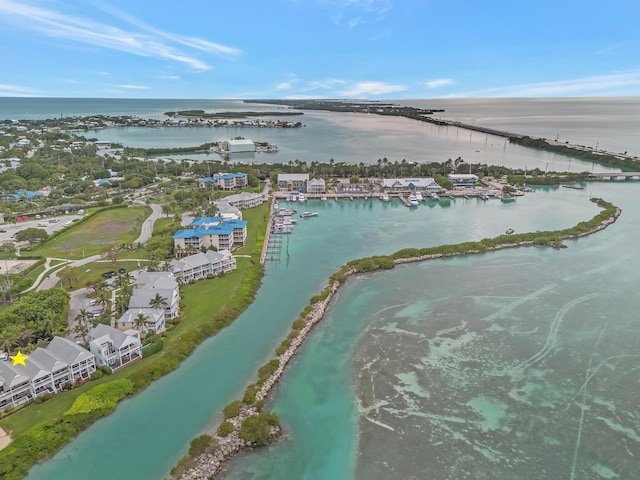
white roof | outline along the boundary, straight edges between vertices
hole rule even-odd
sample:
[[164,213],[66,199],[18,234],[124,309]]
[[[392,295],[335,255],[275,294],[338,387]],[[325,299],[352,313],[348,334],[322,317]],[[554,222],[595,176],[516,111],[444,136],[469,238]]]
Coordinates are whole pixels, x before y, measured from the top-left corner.
[[278,182],[283,181],[308,181],[309,179],[309,174],[297,173],[292,174],[280,173],[282,174],[278,174]]
[[393,178],[383,179],[382,183],[384,187],[390,187],[400,185],[408,187],[411,184],[417,188],[430,186],[436,184],[435,180],[431,177],[425,177],[423,178]]

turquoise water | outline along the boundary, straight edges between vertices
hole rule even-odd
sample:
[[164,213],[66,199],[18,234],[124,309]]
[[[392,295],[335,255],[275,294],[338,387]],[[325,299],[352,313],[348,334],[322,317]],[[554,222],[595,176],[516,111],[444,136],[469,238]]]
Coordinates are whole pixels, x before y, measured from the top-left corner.
[[[637,314],[640,303],[636,290],[640,277],[640,264],[635,239],[640,220],[638,184],[592,185],[581,195],[600,195],[623,207],[623,215],[613,226],[591,237],[567,242],[568,249],[525,248],[416,264],[349,280],[285,376],[270,405],[284,418],[288,439],[266,449],[243,455],[229,465],[226,479],[436,478],[445,479],[634,478],[638,470],[636,455],[640,448],[640,425],[636,396],[640,356],[636,348],[640,330]],[[570,199],[557,190],[535,199],[551,218],[568,207],[553,198]]]
[[[159,380],[146,390],[119,406],[114,413],[87,430],[51,460],[33,468],[28,479],[110,479],[114,477],[160,479],[185,452],[189,441],[219,419],[218,414],[227,403],[239,397],[259,367],[270,357],[309,298],[320,290],[331,273],[347,260],[370,254],[389,253],[406,246],[437,245],[451,240],[462,241],[497,235],[510,227],[520,231],[536,228],[561,228],[575,224],[578,220],[591,217],[597,210],[584,191],[557,189],[540,191],[507,204],[496,201],[461,200],[451,201],[448,206],[423,204],[412,210],[397,202],[363,201],[308,201],[303,208],[320,212],[319,216],[299,221],[293,234],[284,238],[283,259],[277,263],[269,263],[263,284],[254,303],[232,326],[203,344],[177,371]],[[345,413],[337,417],[336,426],[340,428],[353,416],[348,414],[350,394],[345,390],[342,397],[332,394],[335,411]],[[341,438],[346,447],[335,452],[339,456],[348,451],[354,437],[350,434]],[[345,468],[354,462],[349,454],[335,463]],[[360,334],[355,323],[351,336],[345,338],[345,347]],[[339,363],[332,368],[336,374],[345,371]],[[348,376],[343,378],[344,389],[351,383]],[[557,207],[558,215],[549,216],[549,210]],[[309,346],[323,337],[313,335]],[[215,281],[211,281],[212,295],[215,295]],[[290,377],[297,376],[295,366]],[[338,296],[348,303],[348,296]]]

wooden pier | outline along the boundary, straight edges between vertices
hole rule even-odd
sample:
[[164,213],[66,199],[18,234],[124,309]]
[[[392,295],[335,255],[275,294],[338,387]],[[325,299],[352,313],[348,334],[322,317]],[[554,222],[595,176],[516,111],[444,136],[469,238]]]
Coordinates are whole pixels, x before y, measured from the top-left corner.
[[272,220],[274,213],[275,204],[277,200],[276,196],[272,196],[269,214],[269,220],[267,223],[264,241],[260,259],[260,264],[264,265],[268,255],[271,238]]

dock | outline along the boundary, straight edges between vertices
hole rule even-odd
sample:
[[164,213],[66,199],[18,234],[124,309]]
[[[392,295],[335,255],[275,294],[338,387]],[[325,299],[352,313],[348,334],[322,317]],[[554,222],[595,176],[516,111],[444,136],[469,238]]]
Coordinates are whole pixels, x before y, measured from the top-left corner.
[[[266,260],[269,255],[269,259],[273,259],[271,254],[269,252],[274,250],[270,249],[271,235],[271,231],[272,227],[271,220],[273,217],[275,206],[277,200],[276,196],[272,196],[269,214],[269,221],[267,224],[263,246],[260,259],[260,264],[264,265]],[[279,259],[279,253],[278,256]]]

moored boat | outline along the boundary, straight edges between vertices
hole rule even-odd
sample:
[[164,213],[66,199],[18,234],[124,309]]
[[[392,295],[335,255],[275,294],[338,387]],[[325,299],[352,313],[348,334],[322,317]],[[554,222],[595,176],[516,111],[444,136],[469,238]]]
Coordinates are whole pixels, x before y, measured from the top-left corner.
[[300,214],[300,217],[305,218],[317,216],[319,214],[316,212],[304,212]]
[[420,202],[424,200],[424,198],[421,192],[416,192],[415,195],[417,201]]
[[418,201],[415,194],[413,194],[413,193],[409,195],[408,200],[411,206],[416,206],[418,205]]
[[383,193],[382,197],[381,195],[381,200],[386,202],[390,200],[390,198],[388,194],[387,193]]

